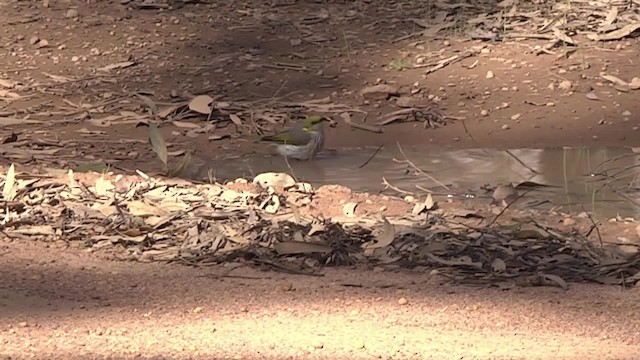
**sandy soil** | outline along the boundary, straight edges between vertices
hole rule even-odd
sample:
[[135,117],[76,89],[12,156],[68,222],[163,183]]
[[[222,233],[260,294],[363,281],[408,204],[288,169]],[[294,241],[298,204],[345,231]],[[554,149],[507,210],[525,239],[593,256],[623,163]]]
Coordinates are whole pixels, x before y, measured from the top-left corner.
[[[527,53],[537,42],[486,43],[486,52],[425,76],[422,69],[393,70],[390,62],[444,49],[443,56],[479,44],[460,37],[391,41],[417,29],[405,16],[426,17],[430,10],[408,1],[375,4],[363,1],[341,3],[305,1],[267,5],[260,1],[227,2],[215,1],[166,10],[140,10],[116,1],[0,1],[0,75],[2,90],[20,94],[18,99],[3,93],[0,116],[34,120],[39,123],[1,126],[0,137],[8,139],[13,131],[29,150],[56,148],[55,154],[21,158],[30,165],[65,166],[103,158],[125,168],[162,169],[146,142],[147,130],[131,123],[97,127],[86,121],[115,114],[99,104],[141,90],[160,104],[203,93],[225,101],[308,100],[329,96],[332,101],[360,107],[369,113],[367,123],[398,106],[395,99],[365,103],[358,91],[378,80],[396,86],[420,102],[432,95],[442,99],[436,104],[446,114],[465,119],[438,129],[424,129],[420,123],[389,124],[378,135],[341,124],[328,130],[328,147],[402,144],[455,148],[619,145],[640,146],[637,92],[618,92],[598,76],[604,70],[626,80],[637,75],[638,39],[580,48],[568,58]],[[637,289],[576,284],[568,291],[552,288],[520,288],[508,291],[447,285],[429,275],[359,269],[328,269],[323,277],[294,276],[242,267],[230,272],[230,267],[193,268],[175,265],[116,262],[107,255],[48,244],[16,241],[0,243],[0,355],[7,359],[173,359],[285,359],[289,358],[332,359],[640,359],[640,294]],[[188,150],[206,158],[265,150],[263,145],[249,139],[250,126],[238,134],[234,126],[224,125],[194,138],[184,129],[168,123],[161,128],[172,150]],[[132,60],[135,66],[104,72],[97,68]],[[312,35],[296,25],[297,20],[313,25]],[[279,64],[294,64],[303,70],[295,71],[279,68]],[[232,136],[219,141],[207,140],[211,134]],[[562,81],[572,82],[571,90],[557,88]],[[3,163],[21,160],[4,154]],[[90,114],[83,109],[92,106],[99,111]],[[599,101],[586,97],[593,90]]]
[[221,267],[192,268],[162,264],[121,263],[71,249],[64,250],[40,244],[2,243],[0,260],[3,283],[0,292],[0,353],[8,359],[36,358],[41,359],[201,358],[272,359],[300,358],[321,359],[461,359],[637,359],[640,355],[640,293],[637,288],[626,290],[605,286],[575,285],[568,291],[552,288],[523,288],[510,291],[441,285],[436,277],[403,273],[374,273],[361,269],[328,270],[321,278],[259,271],[241,267],[231,272]]

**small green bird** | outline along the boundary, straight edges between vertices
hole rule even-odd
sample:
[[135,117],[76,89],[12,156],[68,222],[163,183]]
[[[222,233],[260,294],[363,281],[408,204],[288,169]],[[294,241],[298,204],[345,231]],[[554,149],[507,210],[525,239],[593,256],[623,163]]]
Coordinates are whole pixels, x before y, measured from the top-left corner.
[[312,115],[301,121],[288,130],[275,135],[262,137],[261,140],[277,143],[277,148],[280,155],[290,158],[301,160],[311,160],[323,149],[325,140],[323,123],[324,119],[320,116]]

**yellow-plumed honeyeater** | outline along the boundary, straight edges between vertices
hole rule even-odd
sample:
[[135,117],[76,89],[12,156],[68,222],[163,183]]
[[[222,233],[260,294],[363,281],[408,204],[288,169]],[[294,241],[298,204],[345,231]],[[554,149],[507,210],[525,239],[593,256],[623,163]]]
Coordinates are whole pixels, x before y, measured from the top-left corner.
[[323,149],[325,140],[323,123],[324,119],[320,116],[314,115],[306,118],[285,131],[274,135],[261,137],[261,140],[277,143],[277,149],[280,155],[290,158],[301,160],[308,160],[312,159]]

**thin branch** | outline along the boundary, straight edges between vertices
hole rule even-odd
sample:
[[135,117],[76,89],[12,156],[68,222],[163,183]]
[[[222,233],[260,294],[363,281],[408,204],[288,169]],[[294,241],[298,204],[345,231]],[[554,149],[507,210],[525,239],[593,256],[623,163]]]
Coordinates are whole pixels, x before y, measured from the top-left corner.
[[404,161],[417,171],[419,173],[422,175],[426,176],[440,186],[444,188],[448,191],[452,190],[448,187],[448,186],[436,179],[432,176],[419,168],[410,160],[408,158],[404,152],[399,142],[397,142],[397,145],[401,153],[404,157],[405,159]]
[[356,168],[359,169],[360,169],[364,167],[383,149],[384,145],[380,145],[370,157],[361,165]]
[[387,181],[385,177],[382,177],[383,183],[386,186],[385,189],[390,188],[400,193],[409,195],[413,195],[413,193],[408,191],[403,190],[397,187],[392,185]]
[[521,165],[530,171],[535,174],[539,174],[539,172],[525,164],[525,163],[509,150],[504,150],[505,152],[513,158]]

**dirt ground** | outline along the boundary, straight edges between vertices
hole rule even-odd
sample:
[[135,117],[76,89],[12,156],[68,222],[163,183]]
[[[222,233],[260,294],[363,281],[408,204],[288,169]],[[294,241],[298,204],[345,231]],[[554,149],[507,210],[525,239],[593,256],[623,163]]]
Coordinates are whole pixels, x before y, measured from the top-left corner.
[[[171,151],[207,158],[266,151],[264,145],[254,141],[253,116],[269,114],[277,120],[263,126],[272,131],[296,112],[289,108],[323,97],[352,111],[354,122],[372,125],[380,116],[399,109],[399,101],[436,105],[443,114],[457,118],[439,129],[425,129],[421,122],[392,122],[375,133],[348,126],[335,112],[325,113],[339,123],[327,131],[327,146],[335,148],[402,144],[454,148],[508,148],[562,146],[640,146],[638,91],[620,91],[601,77],[603,72],[628,80],[638,75],[639,38],[580,46],[574,53],[560,46],[553,54],[532,54],[541,40],[474,41],[463,35],[470,25],[459,25],[434,38],[402,36],[424,30],[410,19],[433,19],[437,8],[424,2],[314,1],[175,1],[173,7],[141,9],[129,1],[0,1],[0,130],[2,162],[61,168],[102,159],[123,169],[163,170],[147,143],[147,128],[135,125],[148,119],[148,110],[205,94],[220,102],[243,103],[239,126],[218,118],[216,127],[204,127],[206,117],[164,123],[161,128]],[[295,276],[241,267],[227,275],[224,267],[197,268],[174,265],[119,262],[104,254],[47,244],[8,240],[0,245],[0,355],[7,359],[233,358],[422,359],[640,359],[640,294],[637,289],[576,284],[567,291],[554,288],[520,288],[507,291],[446,285],[435,277],[398,272],[375,272],[365,269],[329,269],[323,277]],[[405,60],[416,65],[450,56],[477,45],[485,50],[426,75],[424,67],[404,68]],[[401,96],[383,100],[363,100],[360,90],[379,83],[395,86]],[[465,8],[467,19],[496,5],[489,2]],[[631,226],[607,229],[607,237],[630,236]]]
[[629,290],[589,285],[576,285],[568,292],[555,288],[522,288],[511,291],[449,286],[427,275],[396,273],[375,273],[362,269],[328,270],[323,278],[280,274],[240,268],[226,276],[226,268],[194,268],[161,264],[124,263],[69,249],[64,251],[41,244],[13,242],[1,244],[2,273],[0,334],[1,352],[7,359],[115,359],[128,358],[151,359],[277,359],[300,358],[323,359],[637,359],[640,355],[640,320],[638,316],[640,295],[637,288]]

